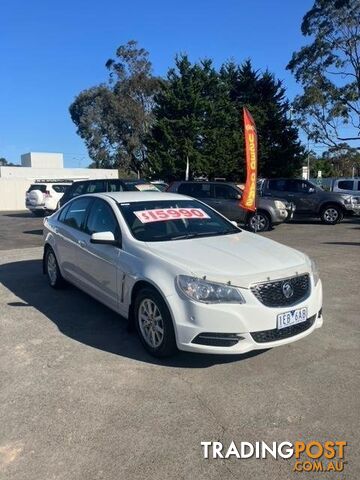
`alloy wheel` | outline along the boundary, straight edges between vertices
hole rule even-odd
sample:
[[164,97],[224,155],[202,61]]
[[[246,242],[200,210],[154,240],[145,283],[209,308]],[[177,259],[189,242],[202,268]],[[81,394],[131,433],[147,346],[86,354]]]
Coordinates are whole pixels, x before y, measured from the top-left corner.
[[148,298],[144,298],[141,302],[138,309],[138,322],[141,334],[146,343],[152,348],[158,348],[162,344],[164,337],[164,324],[162,316],[159,309],[153,300]]
[[266,220],[264,216],[259,214],[255,214],[251,217],[250,221],[250,225],[252,230],[255,231],[261,231],[265,229],[266,227]]
[[324,214],[324,218],[326,222],[332,223],[337,221],[339,216],[338,211],[334,208],[329,208],[325,210]]
[[57,266],[55,256],[52,252],[49,252],[47,256],[47,271],[48,275],[51,285],[55,285],[55,284],[57,280]]

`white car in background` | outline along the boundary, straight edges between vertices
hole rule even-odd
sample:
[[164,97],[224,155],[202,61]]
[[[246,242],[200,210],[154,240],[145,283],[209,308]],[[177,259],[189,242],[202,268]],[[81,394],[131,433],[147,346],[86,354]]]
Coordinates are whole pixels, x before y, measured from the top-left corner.
[[322,326],[322,284],[314,264],[305,254],[260,236],[242,230],[204,203],[183,195],[157,192],[111,192],[80,196],[70,201],[54,214],[44,220],[44,271],[52,288],[59,288],[66,279],[134,323],[144,347],[154,356],[166,356],[174,353],[176,349],[206,353],[239,354],[253,350],[280,346],[300,339]]
[[42,216],[54,212],[59,206],[59,202],[67,189],[71,184],[71,182],[56,182],[52,183],[44,182],[38,182],[31,184],[26,194],[25,200],[26,208],[37,216]]

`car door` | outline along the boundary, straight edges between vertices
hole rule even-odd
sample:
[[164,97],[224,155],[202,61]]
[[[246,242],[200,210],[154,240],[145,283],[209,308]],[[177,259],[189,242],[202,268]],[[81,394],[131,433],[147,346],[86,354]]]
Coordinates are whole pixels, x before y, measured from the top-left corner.
[[288,193],[289,199],[295,203],[296,207],[296,213],[308,214],[315,213],[317,210],[318,197],[316,192],[316,188],[309,182],[305,180],[295,179],[289,179],[286,183],[286,188]]
[[93,200],[89,197],[79,197],[70,202],[59,214],[56,229],[57,238],[56,243],[56,252],[60,267],[65,277],[71,281],[76,282],[79,280],[79,270],[76,259],[78,254],[80,237],[83,235],[82,231],[88,210]]
[[79,280],[82,284],[84,289],[100,301],[116,311],[119,307],[118,284],[118,279],[123,277],[120,265],[121,250],[118,246],[101,244],[95,244],[91,243],[90,238],[91,234],[101,232],[109,231],[113,233],[115,238],[119,240],[119,247],[121,242],[121,234],[119,225],[111,206],[105,200],[97,198],[93,201],[88,214],[83,231],[79,235],[77,263],[80,277]]
[[240,205],[240,192],[234,187],[230,185],[226,184],[222,184],[214,184],[214,208],[231,220],[241,222],[245,220],[246,212]]

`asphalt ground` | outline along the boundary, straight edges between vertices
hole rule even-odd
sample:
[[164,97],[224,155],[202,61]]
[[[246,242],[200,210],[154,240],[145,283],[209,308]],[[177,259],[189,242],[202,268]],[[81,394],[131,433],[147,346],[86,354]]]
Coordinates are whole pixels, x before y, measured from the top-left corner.
[[[88,480],[177,479],[291,479],[295,478],[358,479],[360,473],[359,446],[359,326],[360,220],[356,219],[333,226],[324,226],[317,222],[280,225],[265,236],[304,251],[318,262],[324,288],[324,326],[305,339],[286,346],[243,356],[212,356],[181,353],[171,359],[157,361],[145,353],[136,335],[127,332],[125,320],[72,286],[60,291],[51,290],[41,272],[42,220],[24,213],[0,214],[0,478],[21,480],[74,479]],[[346,441],[344,471],[340,473],[293,473],[294,459],[203,459],[200,441],[220,441],[227,447],[233,439],[235,443],[261,441]]]

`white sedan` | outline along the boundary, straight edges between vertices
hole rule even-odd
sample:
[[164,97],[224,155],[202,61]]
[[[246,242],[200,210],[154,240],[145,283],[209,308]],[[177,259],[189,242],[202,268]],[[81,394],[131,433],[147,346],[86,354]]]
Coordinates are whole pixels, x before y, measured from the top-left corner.
[[322,325],[322,286],[315,265],[305,254],[260,236],[244,231],[203,203],[183,195],[164,193],[115,192],[80,196],[64,205],[59,211],[44,220],[44,270],[52,287],[58,288],[67,280],[134,323],[144,347],[153,355],[162,356],[173,354],[176,349],[207,353],[236,354],[283,345],[303,338]]

